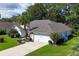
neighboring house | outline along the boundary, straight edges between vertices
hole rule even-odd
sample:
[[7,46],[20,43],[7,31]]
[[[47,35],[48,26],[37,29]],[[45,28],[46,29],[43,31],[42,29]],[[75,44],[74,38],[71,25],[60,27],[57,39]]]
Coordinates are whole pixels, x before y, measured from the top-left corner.
[[25,32],[18,24],[14,23],[6,22],[1,22],[0,20],[0,28],[2,28],[8,33],[12,27],[13,28],[16,30],[17,30],[21,37],[24,37],[25,36]]
[[50,34],[54,32],[58,32],[62,38],[64,38],[66,41],[68,38],[68,36],[72,34],[72,29],[70,28],[66,25],[61,23],[57,23],[49,20],[35,20],[30,23],[30,27],[31,29],[30,30],[31,36],[34,41],[43,42],[48,42],[48,40],[51,40],[50,35]]

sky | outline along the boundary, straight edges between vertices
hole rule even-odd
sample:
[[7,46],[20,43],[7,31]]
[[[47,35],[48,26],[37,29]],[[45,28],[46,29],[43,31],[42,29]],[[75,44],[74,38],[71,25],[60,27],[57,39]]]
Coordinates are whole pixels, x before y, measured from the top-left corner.
[[30,3],[0,3],[0,11],[1,17],[0,18],[12,18],[10,17],[15,16],[22,13],[23,12],[29,7],[27,6],[33,5]]

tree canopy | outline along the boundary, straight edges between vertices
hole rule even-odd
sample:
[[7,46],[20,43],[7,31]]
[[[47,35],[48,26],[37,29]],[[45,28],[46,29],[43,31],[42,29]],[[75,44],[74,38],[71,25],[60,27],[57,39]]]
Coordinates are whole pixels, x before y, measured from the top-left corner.
[[[75,30],[79,32],[79,27],[78,28],[79,22],[78,18],[79,20],[79,4],[77,3],[35,3],[35,4],[28,7],[27,10],[20,15],[16,16],[14,16],[11,18],[10,19],[6,18],[0,19],[3,21],[13,22],[13,21],[17,23],[22,24],[25,26],[27,25],[25,24],[30,24],[31,21],[36,20],[41,20],[46,19],[51,20],[56,22],[60,22],[70,26],[71,28],[75,29],[77,29]],[[77,27],[78,29],[74,28]]]

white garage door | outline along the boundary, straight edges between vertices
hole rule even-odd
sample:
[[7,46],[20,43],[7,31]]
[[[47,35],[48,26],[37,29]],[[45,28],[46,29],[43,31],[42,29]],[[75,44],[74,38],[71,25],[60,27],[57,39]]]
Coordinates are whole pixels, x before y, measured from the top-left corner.
[[36,42],[47,42],[48,44],[48,40],[52,40],[51,39],[49,36],[39,35],[33,35],[32,33],[31,38]]

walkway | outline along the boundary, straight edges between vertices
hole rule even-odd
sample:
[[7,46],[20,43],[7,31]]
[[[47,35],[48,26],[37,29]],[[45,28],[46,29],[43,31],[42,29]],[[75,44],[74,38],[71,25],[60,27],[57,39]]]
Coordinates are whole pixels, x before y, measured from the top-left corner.
[[4,50],[0,52],[0,56],[24,56],[24,55],[29,53],[42,47],[46,45],[47,43],[34,42],[26,42],[26,43],[15,47]]

